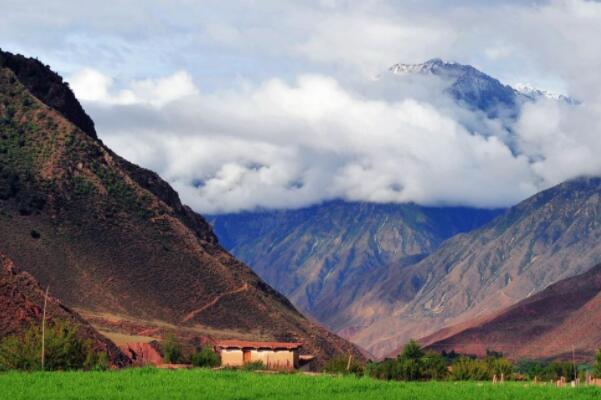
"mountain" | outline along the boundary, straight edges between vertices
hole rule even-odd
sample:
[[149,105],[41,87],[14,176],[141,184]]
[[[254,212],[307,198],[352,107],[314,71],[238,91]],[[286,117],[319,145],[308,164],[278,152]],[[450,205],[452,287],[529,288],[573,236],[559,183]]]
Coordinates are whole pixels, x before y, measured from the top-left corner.
[[[29,327],[31,323],[41,324],[45,297],[45,293],[30,274],[18,270],[10,259],[0,254],[0,310],[0,338],[21,333],[25,329]],[[117,346],[99,333],[76,313],[61,303],[58,299],[49,295],[46,308],[46,316],[47,324],[57,320],[73,322],[78,328],[78,333],[83,338],[91,340],[96,351],[102,351],[107,354],[112,365],[120,367],[130,365],[130,360],[121,352]]]
[[390,73],[397,75],[417,74],[424,75],[430,75],[438,77],[447,83],[446,91],[453,98],[469,108],[486,112],[491,119],[502,114],[516,114],[520,105],[526,98],[520,92],[509,86],[469,65],[465,65],[453,62],[447,62],[440,59],[433,59],[421,64],[396,64],[389,68]]
[[0,74],[0,250],[34,276],[42,286],[50,285],[55,295],[111,338],[132,341],[155,338],[169,329],[191,340],[199,336],[262,340],[284,340],[304,342],[304,351],[317,356],[315,366],[322,364],[327,358],[342,353],[363,357],[356,347],[308,320],[294,308],[290,302],[222,248],[205,219],[180,202],[177,193],[154,173],[131,164],[114,153],[97,139],[81,106],[72,102],[74,97],[67,85],[60,83],[60,78],[37,61],[2,52]]
[[524,103],[536,101],[542,98],[556,101],[560,101],[570,105],[578,105],[579,103],[576,99],[560,94],[535,88],[526,84],[518,84],[514,87],[507,85],[469,65],[465,65],[454,62],[449,62],[436,58],[420,64],[395,64],[389,68],[389,72],[396,76],[409,76],[413,75],[437,77],[444,82],[444,91],[460,104],[472,110],[484,111],[489,118],[506,117],[514,118],[519,115],[520,109]]
[[[360,326],[348,337],[380,356],[397,350],[407,339],[425,337],[444,327],[465,323],[512,305],[558,281],[584,272],[601,261],[601,178],[580,178],[566,182],[544,191],[511,208],[505,213],[477,230],[451,238],[430,255],[419,262],[404,269],[398,269],[371,292],[381,294],[363,302],[362,309],[378,309],[369,325]],[[390,297],[398,287],[406,287],[406,282],[421,282],[407,297]]]
[[[454,207],[439,208],[418,206],[414,204],[381,204],[332,201],[298,210],[280,210],[208,216],[223,246],[249,265],[265,280],[287,296],[299,308],[333,330],[345,329],[354,304],[372,291],[375,284],[385,278],[391,271],[414,263],[433,251],[446,239],[456,234],[477,228],[498,215],[501,211]],[[354,320],[361,319],[355,313]],[[420,285],[418,281],[410,284]]]
[[449,335],[454,329],[449,329],[438,332],[422,340],[429,348],[439,351],[445,350],[480,355],[485,355],[487,348],[502,352],[507,356],[514,359],[572,359],[572,346],[579,359],[590,360],[599,347],[601,339],[601,265],[597,265],[586,273],[562,280],[508,308],[502,310],[479,321],[471,321],[460,329],[458,333]]

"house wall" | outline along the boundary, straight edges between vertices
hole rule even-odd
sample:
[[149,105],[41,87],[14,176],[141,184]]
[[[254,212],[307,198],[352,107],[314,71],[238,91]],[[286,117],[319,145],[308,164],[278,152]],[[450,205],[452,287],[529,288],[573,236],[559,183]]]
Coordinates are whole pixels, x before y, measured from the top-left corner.
[[220,353],[221,357],[221,366],[243,366],[243,354],[242,350],[234,349],[222,349]]
[[295,351],[287,350],[251,350],[251,361],[262,361],[265,366],[270,369],[293,369],[295,366]]

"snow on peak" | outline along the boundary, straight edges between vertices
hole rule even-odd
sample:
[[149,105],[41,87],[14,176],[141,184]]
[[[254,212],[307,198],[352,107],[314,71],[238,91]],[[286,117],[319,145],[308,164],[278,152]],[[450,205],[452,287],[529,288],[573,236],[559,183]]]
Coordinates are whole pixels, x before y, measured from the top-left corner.
[[532,100],[536,100],[540,98],[544,98],[557,101],[564,101],[568,103],[573,104],[578,102],[568,96],[558,93],[550,91],[537,88],[527,83],[518,83],[514,85],[514,89],[525,96]]
[[407,64],[399,63],[392,66],[388,69],[394,74],[398,74],[421,73],[427,73],[432,72],[436,67],[440,67],[449,63],[439,58],[434,58],[424,63],[416,64]]

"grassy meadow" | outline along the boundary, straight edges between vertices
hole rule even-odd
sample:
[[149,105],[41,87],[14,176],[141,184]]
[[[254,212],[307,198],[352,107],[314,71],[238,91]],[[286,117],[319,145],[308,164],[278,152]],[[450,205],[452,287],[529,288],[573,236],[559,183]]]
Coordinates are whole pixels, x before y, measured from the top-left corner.
[[215,371],[203,369],[185,370],[128,369],[120,371],[98,372],[37,372],[33,373],[11,372],[0,374],[0,399],[26,399],[213,399],[225,400],[232,399],[343,399],[347,400],[392,399],[459,399],[463,400],[508,399],[601,399],[601,388],[590,387],[570,388],[561,388],[512,382],[499,385],[475,382],[415,382],[379,381],[368,378],[323,376],[310,376],[299,374],[268,374],[238,371]]

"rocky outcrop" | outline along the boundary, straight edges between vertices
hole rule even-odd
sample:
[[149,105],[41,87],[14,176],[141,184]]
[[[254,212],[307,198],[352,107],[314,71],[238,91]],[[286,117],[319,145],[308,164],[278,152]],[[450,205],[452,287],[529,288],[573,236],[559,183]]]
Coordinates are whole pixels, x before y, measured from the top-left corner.
[[97,137],[93,121],[85,112],[72,91],[67,84],[63,81],[62,77],[51,70],[48,66],[43,64],[39,60],[30,58],[17,54],[17,55],[0,50],[0,68],[6,68],[11,70],[22,84],[36,97],[50,107],[58,111],[79,128],[93,138]]
[[133,365],[138,366],[143,366],[152,365],[157,366],[163,364],[163,356],[160,351],[160,347],[157,341],[150,342],[143,342],[127,343],[121,346],[121,350],[132,360]]

